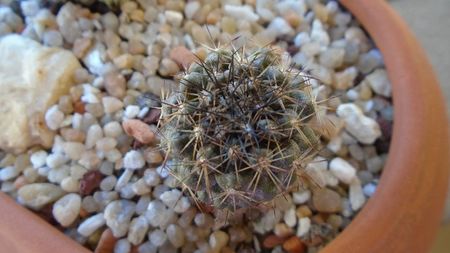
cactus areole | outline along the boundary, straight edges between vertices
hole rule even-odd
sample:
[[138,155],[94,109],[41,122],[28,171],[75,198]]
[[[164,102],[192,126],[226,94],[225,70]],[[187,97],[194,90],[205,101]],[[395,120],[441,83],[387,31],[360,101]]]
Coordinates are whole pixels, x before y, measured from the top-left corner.
[[161,147],[166,151],[169,171],[180,183],[184,190],[190,193],[194,200],[218,208],[233,211],[262,204],[306,181],[305,166],[318,151],[320,141],[320,137],[310,124],[311,120],[317,117],[316,103],[312,97],[309,77],[297,68],[283,64],[282,56],[273,49],[264,47],[252,50],[219,48],[211,50],[205,60],[199,60],[191,65],[179,83],[179,89],[163,100],[162,104],[160,125],[161,137]]

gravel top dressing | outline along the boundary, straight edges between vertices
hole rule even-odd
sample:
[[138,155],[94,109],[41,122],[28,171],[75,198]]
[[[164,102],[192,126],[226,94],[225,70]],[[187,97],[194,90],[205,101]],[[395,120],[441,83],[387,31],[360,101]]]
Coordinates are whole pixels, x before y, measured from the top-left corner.
[[[274,1],[268,0],[185,1],[163,0],[106,1],[108,5],[87,0],[77,2],[28,0],[0,7],[0,61],[9,63],[0,63],[0,106],[7,109],[0,111],[0,189],[88,249],[94,250],[108,234],[118,239],[113,252],[165,253],[182,252],[210,253],[253,252],[317,252],[341,232],[375,192],[388,152],[393,120],[391,88],[380,52],[354,18],[335,1],[295,0]],[[239,49],[253,44],[278,51],[284,64],[301,70],[308,78],[308,88],[317,105],[316,112],[329,125],[321,135],[319,152],[303,167],[312,183],[304,183],[277,197],[267,205],[246,206],[232,213],[193,201],[192,194],[184,189],[171,171],[183,152],[173,153],[171,159],[166,159],[167,136],[162,135],[160,115],[164,100],[179,89],[179,82],[192,62],[206,61],[215,48],[231,44]]]

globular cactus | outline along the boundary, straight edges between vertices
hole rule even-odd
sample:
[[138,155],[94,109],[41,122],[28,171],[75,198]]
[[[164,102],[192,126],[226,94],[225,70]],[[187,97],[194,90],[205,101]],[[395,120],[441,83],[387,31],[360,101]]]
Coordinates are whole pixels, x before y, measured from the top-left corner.
[[270,48],[258,48],[253,50],[217,48],[211,50],[204,61],[200,60],[192,64],[180,81],[178,91],[173,93],[162,102],[160,126],[161,136],[161,148],[167,152],[167,158],[171,160],[170,173],[180,182],[181,186],[193,196],[195,200],[217,208],[233,211],[238,209],[250,207],[266,202],[296,186],[303,178],[304,166],[317,153],[320,142],[320,135],[308,124],[316,116],[316,103],[311,95],[311,89],[308,76],[299,70],[283,64],[281,54]]

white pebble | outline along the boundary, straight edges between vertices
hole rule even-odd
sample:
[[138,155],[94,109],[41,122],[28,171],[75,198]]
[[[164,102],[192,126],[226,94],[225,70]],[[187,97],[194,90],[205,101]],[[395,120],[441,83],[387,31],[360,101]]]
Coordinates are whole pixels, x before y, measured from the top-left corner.
[[336,177],[342,182],[346,184],[351,184],[352,180],[356,178],[356,169],[349,163],[345,160],[341,158],[338,157],[333,159],[330,163],[330,170],[332,174]]
[[377,69],[366,77],[366,81],[367,81],[374,92],[380,95],[387,97],[391,97],[392,89],[391,90],[391,85],[388,78],[386,70],[382,69]]
[[76,179],[72,177],[66,177],[61,181],[60,185],[63,190],[67,192],[78,192],[79,190],[79,181]]
[[71,225],[76,219],[79,215],[81,206],[81,198],[78,194],[70,193],[61,198],[54,203],[52,213],[55,218],[63,227],[67,227]]
[[318,43],[322,46],[328,46],[330,42],[330,38],[328,34],[324,29],[322,24],[319,19],[318,21],[317,19],[313,21],[313,23],[311,33],[311,41],[317,42]]
[[360,182],[356,178],[350,185],[349,192],[349,196],[351,207],[354,211],[356,211],[360,209],[364,204],[366,200],[365,196],[364,196],[362,187]]
[[293,202],[296,204],[303,204],[307,202],[311,197],[311,192],[308,190],[303,190],[305,191],[294,192],[293,195]]
[[162,246],[166,241],[167,239],[167,235],[164,233],[165,232],[159,229],[155,229],[157,230],[153,230],[150,234],[149,232],[149,239],[152,244],[158,247]]
[[111,175],[106,177],[101,181],[100,186],[99,186],[102,191],[111,191],[113,189],[117,182],[117,178],[115,176]]
[[299,222],[296,235],[299,237],[301,237],[307,234],[309,231],[311,227],[311,221],[308,217],[304,217],[299,219]]
[[128,233],[128,241],[130,241],[133,245],[137,245],[141,244],[144,239],[149,228],[149,225],[147,220],[144,216],[140,216],[136,218],[135,218],[131,221]]
[[131,251],[131,247],[130,242],[126,239],[119,239],[114,246],[114,253],[129,253]]
[[275,17],[277,18],[273,19],[267,28],[267,30],[273,31],[276,37],[293,33],[294,31],[292,28],[286,20],[280,17]]
[[91,149],[92,148],[96,145],[97,141],[103,138],[103,132],[101,127],[97,124],[90,126],[87,132],[85,143],[87,149]]
[[84,144],[77,142],[66,142],[64,143],[63,144],[63,149],[65,154],[72,160],[78,160],[82,157],[81,156],[86,149]]
[[63,40],[62,36],[58,31],[52,30],[47,30],[49,31],[45,31],[43,35],[43,44],[47,46],[54,47],[61,47],[63,44]]
[[339,105],[336,112],[338,116],[344,120],[346,130],[350,133],[360,142],[364,144],[373,144],[377,138],[381,136],[381,131],[379,126],[375,120],[364,115],[361,109],[354,104],[349,103]]
[[254,22],[258,21],[259,17],[256,13],[254,13],[253,9],[251,6],[247,5],[235,6],[237,5],[228,5],[228,4],[224,6],[224,10],[225,14],[238,20],[245,20],[250,22]]
[[295,46],[300,48],[300,47],[306,43],[309,43],[311,40],[309,34],[305,32],[300,32],[299,35],[298,33],[294,39],[294,42]]
[[366,184],[363,188],[363,191],[364,195],[368,197],[372,197],[375,193],[377,187],[375,184],[371,183],[368,183],[370,184]]
[[33,168],[37,169],[38,168],[42,167],[46,163],[47,155],[48,155],[46,151],[42,150],[40,150],[35,152],[30,156],[30,160],[32,164]]
[[176,224],[171,224],[167,227],[166,231],[168,238],[170,242],[175,248],[179,248],[183,246],[185,242],[185,237],[183,229],[178,225]]
[[132,184],[132,189],[135,194],[140,195],[144,195],[151,192],[151,191],[150,187],[146,184],[144,179],[142,178],[136,181],[136,182]]
[[11,167],[6,167],[2,169],[0,169],[0,181],[5,181],[10,180],[16,177],[20,174],[20,170],[16,169],[16,167],[10,166]]
[[191,1],[187,3],[186,3],[184,12],[187,19],[192,19],[199,10],[200,10],[201,6],[200,2],[196,1]]
[[285,212],[284,217],[283,219],[287,226],[292,227],[294,227],[296,225],[297,221],[296,215],[296,211],[294,207],[293,207],[291,208],[290,208]]
[[147,184],[147,185],[152,186],[156,186],[160,184],[161,180],[159,174],[155,171],[157,170],[152,169],[148,169],[144,171],[144,179]]
[[140,110],[139,106],[133,105],[128,105],[125,110],[124,115],[126,118],[130,119],[134,118],[139,114]]
[[133,174],[133,170],[126,169],[118,179],[114,190],[119,191],[128,183],[131,178]]
[[102,152],[106,152],[111,150],[115,148],[117,144],[117,141],[113,138],[109,137],[105,137],[107,138],[104,138],[97,140],[96,145],[96,149],[102,151]]
[[166,10],[164,13],[166,19],[168,23],[172,25],[172,26],[179,27],[182,23],[183,19],[183,15],[179,12],[170,10]]
[[103,213],[99,213],[95,215],[90,217],[82,222],[79,226],[77,230],[78,233],[86,237],[90,236],[93,233],[98,229],[104,225],[105,225],[106,221],[104,217]]
[[117,238],[124,236],[128,230],[130,221],[135,211],[136,204],[134,202],[127,200],[116,200],[109,203],[106,207],[104,211],[104,216],[107,225],[111,230],[114,236]]
[[104,109],[105,113],[113,113],[123,108],[124,105],[122,101],[117,98],[109,96],[108,97],[104,97],[102,98],[102,102]]
[[161,201],[158,200],[154,200],[149,203],[145,216],[150,224],[154,227],[157,227],[161,225],[163,219],[164,214],[167,210],[165,206]]
[[140,151],[132,150],[128,152],[127,152],[124,158],[124,168],[128,169],[133,170],[139,169],[144,167],[145,163],[145,161]]
[[49,168],[54,169],[59,167],[67,162],[68,160],[63,154],[57,153],[53,153],[49,155],[48,155],[46,159],[46,163]]
[[115,138],[121,135],[123,132],[122,128],[119,122],[115,121],[113,121],[104,125],[103,129],[104,133],[105,136],[108,137]]
[[50,130],[57,130],[60,126],[64,119],[64,113],[59,110],[57,105],[54,105],[48,109],[45,115],[45,118],[46,124]]

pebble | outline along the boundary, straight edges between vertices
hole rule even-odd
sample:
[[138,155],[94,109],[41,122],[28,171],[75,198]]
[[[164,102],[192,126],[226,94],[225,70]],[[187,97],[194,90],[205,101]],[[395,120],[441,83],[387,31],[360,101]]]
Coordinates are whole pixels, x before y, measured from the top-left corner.
[[293,232],[292,228],[288,226],[284,223],[279,223],[275,225],[274,230],[274,234],[280,237],[282,237],[284,238],[289,236],[293,234]]
[[78,162],[80,165],[88,169],[92,170],[97,169],[100,165],[101,161],[99,157],[95,152],[91,151],[85,151]]
[[293,195],[293,202],[296,204],[301,204],[305,203],[309,200],[311,196],[311,192],[309,190],[305,190],[305,191],[294,192]]
[[100,172],[98,171],[90,171],[86,173],[85,173],[80,181],[80,194],[84,195],[88,195],[92,193],[96,188],[98,188],[102,180],[102,176]]
[[103,131],[101,127],[97,124],[90,126],[87,132],[85,143],[85,145],[87,149],[91,149],[94,148],[94,147],[99,140],[103,138]]
[[306,246],[301,240],[301,239],[295,236],[293,236],[291,237],[283,243],[283,249],[287,251],[289,253],[302,253],[306,251]]
[[368,52],[360,56],[357,63],[357,66],[359,70],[362,74],[368,74],[374,70],[376,68],[382,65],[383,63],[382,55],[378,49],[373,49]]
[[[330,48],[320,53],[319,59],[319,63],[323,66],[333,69],[337,69],[337,68],[341,67],[344,61],[345,50],[340,48]],[[355,75],[356,77],[356,72]]]
[[254,22],[258,21],[259,17],[254,11],[252,7],[248,5],[237,6],[235,5],[224,5],[223,9],[226,15],[227,15],[236,19],[241,20],[245,20],[250,22]]
[[83,59],[89,51],[91,49],[93,42],[91,38],[77,38],[74,42],[73,48],[72,51],[77,58],[79,59]]
[[46,163],[49,168],[54,169],[58,168],[64,164],[68,161],[67,157],[60,153],[53,153],[49,155],[48,155],[46,159]]
[[220,230],[217,230],[212,233],[209,238],[209,243],[211,247],[214,252],[218,252],[227,245],[229,240],[229,236],[227,233]]
[[18,191],[18,197],[20,202],[29,207],[34,209],[38,209],[42,208],[45,204],[51,203],[60,198],[65,192],[58,186],[53,184],[47,183],[35,183],[33,184],[29,184],[21,187]]
[[296,211],[294,207],[290,208],[285,212],[283,219],[287,226],[292,227],[294,227],[295,226],[297,222],[296,217]]
[[163,220],[163,216],[165,215],[166,209],[165,205],[160,201],[158,200],[154,200],[149,203],[145,216],[150,224],[154,227],[156,227],[160,226]]
[[98,140],[95,145],[96,149],[101,151],[106,152],[111,150],[115,148],[117,144],[117,143],[116,139],[109,137],[105,137]]
[[349,193],[349,198],[351,206],[351,208],[355,211],[359,210],[364,204],[366,200],[365,196],[364,195],[362,187],[360,182],[356,179],[350,184]]
[[75,142],[65,142],[63,145],[64,153],[72,160],[78,160],[82,157],[81,156],[86,149],[84,144],[83,143]]
[[59,110],[57,105],[53,105],[55,106],[50,107],[45,114],[45,121],[48,128],[52,130],[57,130],[60,126],[64,119],[64,113]]
[[106,96],[102,98],[102,103],[105,113],[112,113],[116,112],[121,109],[122,109],[124,105],[122,101],[117,98],[113,97]]
[[149,239],[152,244],[158,247],[162,246],[166,241],[167,240],[167,236],[165,232],[159,229],[156,229],[149,233]]
[[296,234],[298,237],[302,237],[306,235],[309,231],[311,227],[311,222],[310,218],[306,217],[299,219],[299,223],[298,228]]
[[277,17],[273,19],[267,28],[267,29],[275,34],[275,37],[286,35],[293,33],[294,31],[288,22],[284,19],[280,17]]
[[372,73],[367,76],[365,80],[370,86],[375,93],[386,97],[391,97],[392,91],[391,85],[388,78],[386,70],[382,69],[377,69]]
[[128,233],[128,237],[127,238],[129,242],[134,245],[138,245],[142,243],[146,235],[149,228],[149,225],[147,220],[144,216],[140,216],[135,218],[131,221]]
[[128,105],[125,109],[124,116],[129,119],[135,118],[139,114],[140,110],[139,106],[133,105]]
[[373,157],[367,158],[366,159],[366,166],[368,171],[372,173],[378,173],[383,168],[384,162],[382,158],[378,156]]
[[37,169],[45,165],[46,164],[46,160],[48,155],[46,151],[42,150],[41,150],[34,152],[30,157],[30,161],[32,164],[33,168]]
[[377,187],[377,185],[373,183],[369,183],[365,185],[364,184],[363,191],[363,192],[365,196],[370,198],[371,197],[374,195]]
[[335,75],[335,80],[333,84],[334,87],[339,90],[345,90],[350,88],[354,86],[354,81],[357,76],[358,72],[356,68],[354,67],[349,67],[340,72],[336,72]]
[[321,21],[316,19],[313,23],[312,26],[311,35],[310,33],[311,41],[319,43],[321,47],[322,46],[325,47],[329,45],[330,43],[330,38],[328,34],[324,29]]
[[336,112],[338,116],[344,120],[345,124],[345,129],[360,142],[364,144],[373,144],[377,138],[381,137],[381,131],[379,126],[376,121],[364,115],[361,109],[354,104],[347,103],[339,105]]
[[135,211],[136,204],[134,202],[126,200],[117,200],[113,201],[107,205],[104,211],[104,217],[107,225],[112,231],[114,236],[118,238],[123,236],[127,233],[129,226],[130,221]]
[[[109,72],[111,73],[107,73],[104,77],[104,83],[106,91],[112,96],[118,98],[123,98],[126,94],[126,81],[123,75],[113,72]],[[106,111],[107,111],[106,107],[104,104],[105,110]]]
[[145,163],[145,161],[141,153],[141,152],[133,150],[132,150],[128,152],[127,152],[124,157],[124,166],[126,169],[133,170],[139,169],[144,167]]
[[165,58],[161,61],[158,72],[164,77],[169,77],[173,76],[179,72],[179,68],[176,62],[172,60],[169,58]]
[[117,241],[114,247],[114,253],[129,253],[131,251],[131,247],[130,242],[126,239],[121,239]]
[[337,178],[342,182],[346,184],[350,184],[356,177],[356,169],[349,163],[345,160],[339,157],[337,157],[332,160],[331,161],[329,165],[330,167],[330,172]]
[[170,54],[170,58],[178,64],[186,69],[190,66],[191,63],[197,60],[197,59],[193,53],[185,47],[183,46],[179,46],[171,49]]
[[67,177],[63,179],[60,184],[61,187],[64,191],[73,193],[74,192],[78,192],[79,190],[79,183],[78,179],[76,179],[72,177]]
[[0,169],[0,181],[5,181],[10,180],[17,177],[20,173],[21,172],[18,168],[17,170],[16,167],[10,166],[11,167],[6,167],[2,169]]
[[139,120],[132,119],[128,119],[123,121],[122,126],[125,132],[129,135],[133,137],[141,143],[146,144],[150,143],[155,141],[156,138],[155,135],[147,124]]
[[166,10],[164,13],[164,15],[168,23],[175,27],[180,27],[183,21],[183,15],[179,12],[170,10]]
[[317,190],[313,193],[312,200],[314,207],[320,212],[328,213],[332,213],[339,212],[341,209],[341,198],[338,193],[332,190],[326,188],[322,188]]
[[127,185],[133,175],[134,170],[127,169],[123,171],[123,172],[118,179],[114,190],[119,191]]
[[63,44],[63,38],[61,34],[57,31],[51,30],[47,30],[49,31],[44,32],[43,37],[43,44],[50,47],[61,47]]
[[81,197],[77,194],[73,193],[69,193],[54,203],[52,213],[58,223],[64,227],[70,226],[78,217],[80,212],[81,204]]
[[178,225],[176,224],[171,224],[167,227],[166,232],[168,239],[172,245],[176,248],[178,248],[182,247],[185,243],[185,237],[183,229]]
[[92,216],[83,221],[78,227],[77,232],[83,236],[87,237],[94,233],[95,231],[104,225],[105,225],[106,221],[102,212]]

